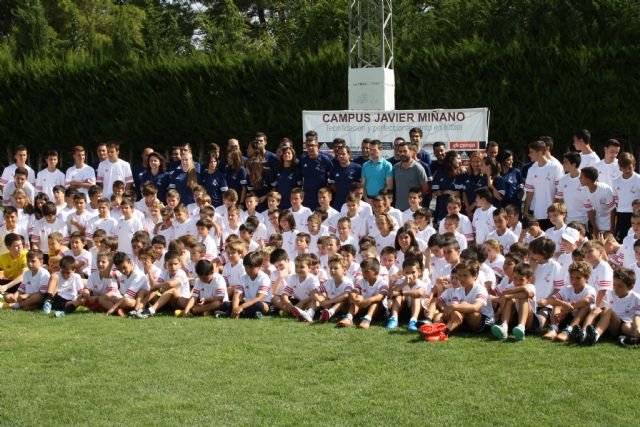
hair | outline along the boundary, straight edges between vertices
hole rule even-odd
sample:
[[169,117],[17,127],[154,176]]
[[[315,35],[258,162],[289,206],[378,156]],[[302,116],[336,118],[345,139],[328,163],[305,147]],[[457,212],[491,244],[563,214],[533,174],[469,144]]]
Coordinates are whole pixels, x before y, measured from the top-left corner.
[[399,242],[399,236],[402,234],[407,234],[410,239],[409,248],[413,247],[418,248],[420,247],[413,231],[405,224],[397,230],[394,245],[395,249],[399,251],[401,250]]
[[533,270],[530,265],[522,262],[518,263],[517,262],[514,270],[514,273],[520,274],[522,276],[530,279],[530,278],[534,277],[534,273]]
[[420,260],[414,257],[410,257],[405,259],[404,260],[402,264],[402,270],[406,269],[407,268],[417,267],[419,271],[423,269]]
[[485,245],[490,248],[500,253],[501,253],[503,249],[501,244],[500,243],[497,239],[488,239],[481,245]]
[[263,184],[263,180],[264,168],[263,164],[260,158],[256,157],[247,160],[245,167],[249,178],[248,183],[254,190],[258,190],[262,188]]
[[582,247],[585,252],[587,251],[594,250],[598,251],[603,259],[606,259],[606,252],[604,246],[600,241],[595,240],[591,240],[587,242],[582,246]]
[[50,239],[52,240],[60,243],[64,241],[64,237],[61,232],[55,231],[53,232],[52,232],[48,235],[48,239]]
[[526,213],[523,217],[521,221],[522,225],[522,228],[526,230],[533,226],[538,225],[539,225],[539,221],[531,214]]
[[500,174],[501,172],[501,167],[497,160],[495,158],[491,157],[486,157],[483,159],[485,164],[489,167],[491,172],[491,176],[494,177]]
[[6,247],[9,248],[14,242],[19,241],[23,243],[24,243],[24,239],[21,235],[14,233],[10,233],[5,236],[4,241]]
[[547,150],[547,146],[544,142],[540,140],[536,140],[528,144],[528,149],[531,150],[538,152],[544,152]]
[[508,253],[504,255],[505,261],[506,263],[507,260],[512,262],[513,264],[517,265],[523,263],[524,263],[524,259],[521,255],[509,252],[510,253]]
[[172,189],[168,189],[166,193],[166,198],[174,198],[178,199],[179,202],[180,198],[180,195],[178,191],[174,188],[170,188]]
[[556,246],[555,242],[546,236],[542,236],[533,240],[529,244],[529,252],[541,255],[547,260],[551,258],[555,252]]
[[201,276],[207,276],[213,274],[214,270],[212,262],[210,260],[202,259],[197,262],[195,269],[196,275]]
[[635,165],[636,160],[635,159],[634,155],[628,152],[624,152],[619,154],[618,159],[618,163],[619,167],[627,167]]
[[457,264],[463,266],[456,270],[457,271],[464,270],[468,271],[471,275],[473,277],[477,277],[479,273],[480,265],[477,261],[471,260],[467,260]]
[[26,256],[27,260],[35,259],[39,259],[42,262],[44,258],[44,254],[41,250],[37,249],[32,249],[28,251]]
[[74,239],[80,239],[80,240],[84,246],[85,242],[85,236],[83,232],[77,231],[73,231],[69,237],[69,242],[70,242]]
[[599,175],[598,170],[594,167],[589,166],[591,167],[586,167],[581,169],[581,174],[586,178],[593,182],[597,181]]
[[160,165],[159,166],[159,172],[161,173],[166,172],[166,159],[161,154],[154,151],[148,155],[148,159],[151,159],[151,157],[156,157],[159,161]]
[[592,268],[587,262],[583,261],[576,261],[571,264],[568,268],[568,272],[571,274],[578,274],[587,279],[591,276],[591,272]]
[[490,190],[486,187],[482,187],[475,190],[476,198],[481,198],[485,200],[490,201],[492,200],[492,194]]
[[454,225],[458,226],[460,222],[460,217],[457,215],[459,214],[447,214],[444,218],[444,220],[448,220],[454,223]]
[[493,211],[492,215],[494,219],[497,218],[504,218],[505,220],[509,219],[507,217],[507,214],[505,209],[501,207],[499,207]]
[[635,285],[636,280],[636,276],[635,272],[631,269],[627,268],[621,268],[614,271],[614,279],[620,280],[628,289],[632,289]]
[[586,129],[582,129],[575,131],[573,135],[574,137],[583,141],[588,145],[590,144],[591,136],[590,132]]
[[346,270],[348,267],[347,263],[345,258],[338,254],[331,256],[328,261],[328,265],[338,263]]
[[517,242],[513,244],[512,244],[509,249],[509,254],[511,255],[515,255],[521,257],[523,260],[528,256],[529,252],[529,245],[523,242]]
[[581,157],[579,152],[571,151],[572,152],[567,152],[563,154],[563,159],[567,161],[569,163],[573,165],[577,168],[580,166],[581,162]]
[[170,250],[166,252],[164,256],[164,260],[163,260],[165,264],[175,259],[180,259],[180,254],[178,251]]
[[76,266],[76,260],[72,257],[74,256],[67,255],[62,257],[59,263],[60,270],[75,270]]
[[264,260],[262,254],[258,251],[253,251],[255,252],[250,252],[246,255],[244,256],[243,261],[243,266],[246,268],[253,268],[262,266]]

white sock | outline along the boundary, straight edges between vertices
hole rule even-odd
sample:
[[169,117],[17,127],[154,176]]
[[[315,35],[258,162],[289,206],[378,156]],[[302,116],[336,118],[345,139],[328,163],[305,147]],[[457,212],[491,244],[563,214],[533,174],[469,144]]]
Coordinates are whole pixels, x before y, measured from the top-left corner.
[[598,339],[599,341],[600,335],[596,330],[595,335],[595,340],[597,343]]
[[366,315],[363,317],[363,321],[365,319],[371,321],[371,320],[370,316]]
[[306,310],[309,315],[313,318],[315,315],[315,311],[316,313],[315,309],[311,308],[310,308]]
[[330,319],[332,316],[333,318],[334,313],[333,309],[329,309],[327,310],[329,314]]
[[149,313],[154,314],[155,314],[155,308],[154,310],[152,306],[151,305],[148,309]]
[[410,320],[411,321],[417,322],[417,318],[411,317]]
[[353,320],[353,316],[350,312],[348,315],[347,313],[347,317],[349,320]]
[[518,324],[517,327],[522,329],[523,331],[525,328],[526,327],[522,324]]

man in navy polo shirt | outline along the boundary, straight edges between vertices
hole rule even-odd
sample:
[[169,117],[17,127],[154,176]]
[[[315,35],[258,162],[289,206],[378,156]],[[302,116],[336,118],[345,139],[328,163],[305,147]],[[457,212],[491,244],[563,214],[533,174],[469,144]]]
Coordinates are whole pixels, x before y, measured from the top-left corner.
[[310,131],[305,134],[306,140],[305,139],[306,156],[302,156],[299,163],[302,177],[304,194],[303,205],[314,211],[319,206],[318,199],[318,189],[328,186],[328,175],[332,165],[332,161],[329,156],[319,151],[319,144],[317,138],[317,133],[314,131]]
[[370,144],[369,154],[371,158],[363,165],[362,172],[362,182],[365,188],[364,200],[368,203],[372,204],[372,199],[377,196],[381,190],[386,189],[393,190],[393,167],[389,161],[381,157],[381,141],[377,140],[373,140]]
[[361,173],[362,167],[358,164],[350,161],[351,151],[347,145],[341,145],[335,152],[337,161],[333,166],[330,172],[328,181],[333,192],[332,205],[335,210],[340,210],[342,206],[346,202],[349,191],[353,182],[359,182],[361,178]]

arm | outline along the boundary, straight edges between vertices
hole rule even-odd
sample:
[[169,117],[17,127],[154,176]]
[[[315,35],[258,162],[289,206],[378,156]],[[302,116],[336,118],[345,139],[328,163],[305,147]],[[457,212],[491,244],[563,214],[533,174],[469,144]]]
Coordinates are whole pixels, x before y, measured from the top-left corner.
[[450,307],[453,307],[452,311],[458,311],[459,313],[466,314],[477,312],[479,312],[484,305],[481,301],[477,301],[473,303],[462,302]]
[[[20,275],[15,278],[8,283],[2,286],[0,286],[0,290],[4,292],[5,291],[10,288],[18,284],[22,281],[23,275],[23,271]],[[56,291],[57,289],[57,275],[56,277]],[[53,275],[52,278],[54,277]]]
[[118,301],[111,307],[107,310],[105,314],[108,316],[111,315],[118,310],[120,306],[121,306],[125,299],[125,297],[121,297],[123,298],[118,299]]
[[193,296],[191,296],[188,301],[186,306],[184,310],[184,316],[187,317],[191,315],[191,310],[193,307],[195,303],[195,297]]
[[241,307],[243,311],[245,308],[249,307],[257,302],[264,300],[264,299],[266,295],[260,293],[254,298],[250,300],[246,301],[238,306]]
[[388,190],[392,190],[394,186],[394,183],[393,176],[387,176],[385,182],[386,182],[385,189]]
[[505,290],[502,297],[508,298],[525,299],[529,299],[534,297],[534,293],[530,290],[524,287],[516,287]]
[[528,213],[530,210],[533,194],[532,192],[526,192],[525,204],[524,209],[524,213]]
[[600,232],[597,226],[596,222],[595,211],[593,210],[589,210],[588,213],[588,219],[593,231],[593,235],[597,238],[599,236]]

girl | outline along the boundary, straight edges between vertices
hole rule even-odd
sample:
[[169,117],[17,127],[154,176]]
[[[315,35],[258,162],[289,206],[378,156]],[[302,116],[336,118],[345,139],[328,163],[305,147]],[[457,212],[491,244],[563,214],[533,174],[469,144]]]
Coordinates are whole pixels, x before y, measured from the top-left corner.
[[501,207],[505,196],[505,179],[500,174],[501,169],[498,163],[494,158],[486,157],[483,162],[481,170],[484,175],[483,182],[491,192],[492,196],[492,206]]
[[87,286],[83,291],[81,304],[95,311],[105,311],[112,307],[122,296],[119,291],[117,283],[112,272],[112,254],[105,252],[99,252],[96,258],[97,266],[97,270],[90,274],[87,282]]
[[505,185],[505,194],[502,202],[502,206],[506,206],[510,204],[515,204],[516,206],[520,206],[524,190],[524,180],[520,170],[514,167],[513,151],[505,150],[502,153],[502,175]]
[[225,174],[228,188],[235,190],[239,197],[238,202],[243,205],[247,190],[247,180],[248,178],[246,170],[243,166],[243,162],[242,155],[239,149],[230,151],[227,155],[227,164]]
[[267,195],[271,189],[271,184],[273,181],[271,171],[268,167],[265,167],[262,161],[258,158],[253,158],[247,159],[246,168],[248,176],[247,189],[248,192],[253,192],[257,197],[258,201],[257,210],[262,211],[267,208]]
[[381,252],[384,247],[389,246],[394,246],[396,238],[396,232],[393,231],[393,221],[390,215],[386,213],[382,213],[378,215],[377,214],[375,222],[376,226],[376,230],[374,230],[374,235],[376,242],[376,247],[379,253]]
[[445,155],[441,169],[438,170],[434,176],[432,187],[434,196],[436,197],[435,222],[438,223],[447,215],[447,205],[450,195],[454,195],[459,196],[457,181],[457,177],[460,172],[460,164],[456,153],[452,151],[448,151]]
[[405,258],[410,249],[414,249],[420,252],[419,245],[412,230],[405,225],[397,229],[396,236],[394,245],[397,252],[396,256],[397,258],[396,265],[401,266]]
[[157,187],[157,199],[161,201],[163,204],[166,203],[166,194],[170,181],[170,176],[166,171],[166,160],[162,155],[156,152],[151,152],[148,157],[149,168],[143,172],[140,178],[140,182],[143,184],[146,182],[151,182]]
[[199,199],[201,205],[203,202],[203,198],[206,194],[206,191],[204,187],[200,185],[196,185],[192,188],[192,192],[194,201],[187,206],[190,219],[191,218],[199,216],[199,211],[201,206],[198,203]]
[[33,212],[29,217],[28,222],[28,229],[29,235],[33,234],[37,221],[43,218],[42,207],[45,203],[51,201],[46,193],[38,193],[36,196],[34,201]]
[[472,218],[476,207],[475,198],[475,191],[483,185],[482,165],[484,160],[483,155],[479,152],[473,152],[470,157],[469,172],[461,176],[460,180],[464,183],[464,191],[462,192],[464,205],[468,216]]
[[502,254],[502,248],[500,244],[497,240],[493,239],[488,239],[483,243],[483,247],[487,253],[487,263],[492,269],[495,273],[499,282],[504,275],[504,266],[505,258]]
[[199,177],[199,184],[203,186],[205,190],[211,197],[213,206],[218,207],[223,204],[222,195],[228,188],[226,177],[218,168],[218,158],[216,154],[212,152],[210,155],[207,169],[202,172]]
[[291,199],[291,191],[293,188],[301,186],[302,182],[301,174],[298,165],[298,160],[292,147],[288,146],[281,147],[281,161],[275,172],[275,186],[282,198],[280,204],[280,209],[289,209],[291,206],[290,197]]
[[298,234],[298,230],[296,230],[296,224],[294,216],[289,210],[284,210],[279,216],[278,221],[280,226],[283,243],[282,247],[287,253],[291,259],[295,258],[296,254],[296,235]]
[[24,189],[16,189],[11,196],[13,200],[13,205],[17,209],[18,213],[18,219],[17,224],[23,224],[28,226],[30,218],[34,211],[33,206],[30,202],[27,193]]
[[175,188],[179,194],[181,203],[188,205],[195,202],[193,191],[198,182],[198,174],[191,153],[185,150],[181,156],[181,163],[180,168],[177,169],[171,174],[170,187]]

